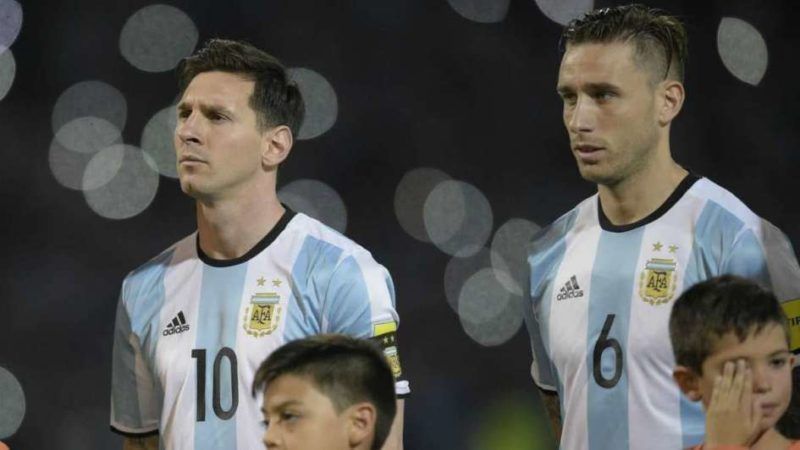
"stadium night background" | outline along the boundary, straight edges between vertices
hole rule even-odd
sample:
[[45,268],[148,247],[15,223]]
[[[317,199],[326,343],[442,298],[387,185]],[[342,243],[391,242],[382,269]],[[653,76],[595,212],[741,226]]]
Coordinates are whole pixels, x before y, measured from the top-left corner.
[[[4,250],[0,295],[0,438],[14,449],[121,449],[121,439],[108,430],[112,330],[120,285],[125,274],[195,229],[193,202],[179,191],[171,140],[177,90],[174,66],[211,36],[248,40],[284,61],[305,95],[308,114],[290,157],[279,171],[279,195],[291,208],[311,214],[365,246],[391,272],[396,286],[401,359],[414,393],[406,402],[406,449],[547,449],[555,446],[530,375],[530,351],[519,308],[525,284],[525,243],[534,233],[592,193],[595,187],[579,178],[561,120],[561,102],[555,92],[561,25],[590,8],[618,5],[622,2],[579,0],[287,0],[62,2],[0,0],[0,209],[4,214],[0,246]],[[796,80],[800,34],[789,1],[644,1],[682,17],[690,35],[686,105],[673,125],[672,152],[679,164],[728,188],[755,211],[782,229],[796,246],[800,240],[797,169],[800,165],[800,90]]]

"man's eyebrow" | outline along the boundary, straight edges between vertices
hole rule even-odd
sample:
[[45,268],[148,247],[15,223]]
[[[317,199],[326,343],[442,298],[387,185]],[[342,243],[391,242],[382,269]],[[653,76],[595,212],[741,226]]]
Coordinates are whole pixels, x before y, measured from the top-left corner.
[[[232,110],[224,106],[217,104],[211,103],[209,104],[199,104],[198,107],[205,115],[212,112],[217,113],[223,113],[228,115],[232,115],[234,114]],[[184,101],[177,105],[177,111],[186,111],[192,109],[192,104]]]

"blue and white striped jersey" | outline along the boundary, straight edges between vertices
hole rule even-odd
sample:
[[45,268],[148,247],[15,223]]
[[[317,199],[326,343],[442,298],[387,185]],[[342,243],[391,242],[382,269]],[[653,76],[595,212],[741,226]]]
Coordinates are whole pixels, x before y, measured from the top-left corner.
[[800,269],[788,240],[777,228],[757,216],[730,193],[709,180],[689,175],[658,210],[636,224],[613,226],[601,211],[596,193],[535,236],[528,261],[531,270],[530,301],[524,307],[533,353],[532,377],[541,388],[558,392],[562,406],[562,449],[635,449],[676,450],[699,444],[703,440],[704,418],[700,403],[692,403],[682,395],[671,375],[675,365],[668,328],[671,305],[684,289],[710,277],[730,273],[754,279],[773,290],[781,301],[800,298]]
[[[271,232],[247,254],[235,260],[212,260],[200,251],[195,232],[125,277],[118,307],[113,351],[111,427],[122,434],[160,434],[160,448],[175,450],[250,450],[262,447],[261,394],[254,400],[250,391],[255,371],[272,351],[288,341],[320,333],[341,333],[364,338],[395,332],[398,320],[394,304],[394,288],[389,273],[363,248],[307,215],[287,211]],[[395,372],[399,376],[395,347],[385,348]],[[396,389],[400,396],[409,393],[408,382],[398,379]]]

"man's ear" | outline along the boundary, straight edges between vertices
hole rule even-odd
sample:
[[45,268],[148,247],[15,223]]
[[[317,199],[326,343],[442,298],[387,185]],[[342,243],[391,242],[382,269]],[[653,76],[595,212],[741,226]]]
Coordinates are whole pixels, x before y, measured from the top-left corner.
[[[347,414],[348,437],[351,447],[356,448],[372,442],[374,438],[377,415],[377,410],[373,404],[366,402],[363,402],[352,405],[343,413]],[[365,446],[369,449],[369,444]]]
[[687,367],[678,365],[673,372],[673,377],[684,394],[692,401],[700,401],[702,397],[699,386],[700,377],[691,369]]
[[293,136],[289,126],[281,125],[262,133],[262,166],[270,168],[275,167],[284,161],[289,154],[293,145]]
[[685,98],[685,93],[684,86],[679,81],[667,79],[661,82],[659,86],[659,108],[657,117],[660,125],[665,126],[671,122],[675,118],[682,108]]

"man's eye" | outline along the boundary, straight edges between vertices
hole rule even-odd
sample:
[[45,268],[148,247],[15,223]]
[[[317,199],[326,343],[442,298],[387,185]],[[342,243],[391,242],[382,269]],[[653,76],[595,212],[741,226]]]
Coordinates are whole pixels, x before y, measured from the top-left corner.
[[178,112],[178,117],[182,119],[186,118],[190,115],[190,111],[186,110],[182,110]]
[[291,412],[285,412],[281,413],[281,420],[284,421],[290,422],[295,421],[298,417],[299,419],[299,415]]
[[574,104],[576,100],[576,95],[574,94],[562,94],[561,97],[564,103],[567,104]]
[[608,100],[614,97],[616,95],[612,92],[608,91],[601,91],[595,94],[595,98],[602,100]]

